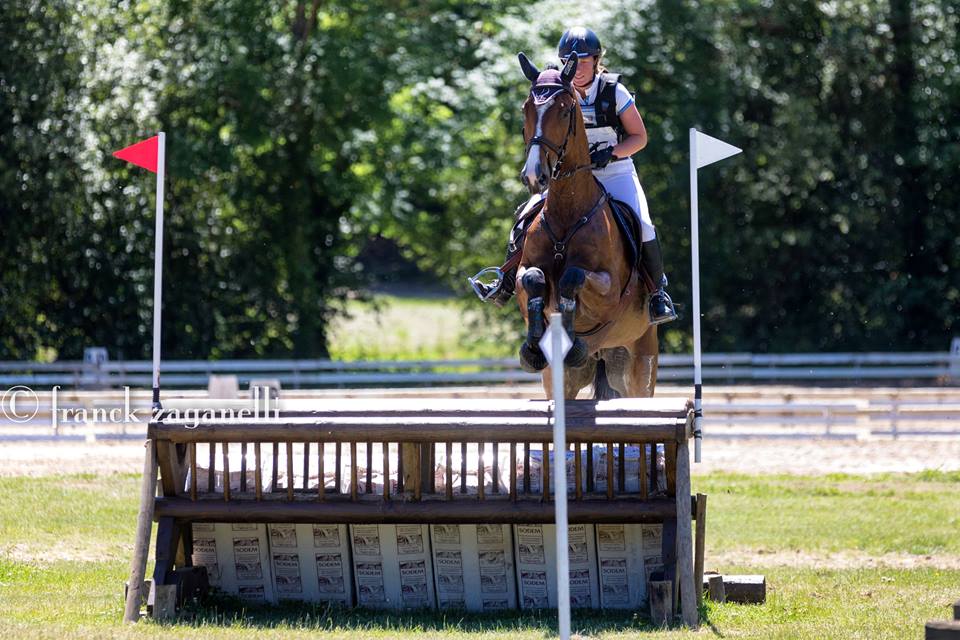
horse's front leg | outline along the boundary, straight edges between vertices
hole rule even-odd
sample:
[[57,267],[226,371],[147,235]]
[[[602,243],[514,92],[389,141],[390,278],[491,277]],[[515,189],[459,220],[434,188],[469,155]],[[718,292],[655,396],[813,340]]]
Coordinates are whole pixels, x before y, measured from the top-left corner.
[[564,364],[569,367],[581,367],[587,360],[589,354],[586,342],[581,338],[576,336],[574,325],[578,296],[588,281],[588,272],[578,267],[569,267],[564,272],[559,283],[559,309],[564,327],[573,344],[564,360]]
[[519,278],[522,287],[528,297],[527,306],[527,336],[520,348],[519,356],[523,370],[530,372],[542,371],[547,365],[547,361],[539,346],[540,341],[545,331],[545,319],[544,315],[546,286],[546,280],[544,274],[539,268],[532,267],[524,270]]

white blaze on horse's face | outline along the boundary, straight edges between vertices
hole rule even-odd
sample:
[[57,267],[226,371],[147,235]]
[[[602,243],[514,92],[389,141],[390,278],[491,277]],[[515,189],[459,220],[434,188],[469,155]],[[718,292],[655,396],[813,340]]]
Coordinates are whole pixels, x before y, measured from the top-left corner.
[[[538,142],[530,146],[522,172],[523,181],[531,194],[543,192],[548,186],[551,167],[545,172],[541,158],[541,146]],[[543,137],[543,117],[547,110],[553,106],[556,98],[552,98],[546,102],[536,107],[537,115],[535,131],[533,138]]]

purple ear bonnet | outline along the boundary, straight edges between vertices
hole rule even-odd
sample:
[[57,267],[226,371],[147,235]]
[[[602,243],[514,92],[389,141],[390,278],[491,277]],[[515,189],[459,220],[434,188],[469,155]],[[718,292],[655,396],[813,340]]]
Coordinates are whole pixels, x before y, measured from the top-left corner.
[[540,73],[536,81],[530,90],[534,100],[534,104],[542,104],[548,101],[559,92],[567,89],[561,79],[561,72],[556,69],[546,69]]

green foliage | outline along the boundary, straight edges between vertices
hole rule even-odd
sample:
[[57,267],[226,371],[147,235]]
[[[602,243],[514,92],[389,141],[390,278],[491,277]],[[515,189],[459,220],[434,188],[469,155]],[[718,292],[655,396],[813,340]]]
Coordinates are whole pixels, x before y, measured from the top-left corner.
[[[8,0],[0,10],[0,358],[79,357],[84,345],[105,344],[113,357],[147,357],[150,343],[153,245],[153,177],[109,157],[109,152],[164,129],[169,133],[163,351],[166,357],[322,356],[328,354],[328,323],[370,279],[355,259],[372,237],[389,237],[422,269],[465,294],[465,276],[501,260],[512,211],[527,198],[515,176],[522,157],[519,110],[526,88],[514,56],[522,48],[540,65],[551,60],[560,30],[571,23],[589,23],[608,47],[607,63],[635,93],[651,142],[635,159],[663,243],[674,297],[686,305],[690,295],[686,132],[691,125],[744,148],[744,155],[701,172],[701,254],[705,349],[749,351],[943,349],[957,330],[960,208],[960,69],[957,6],[937,0],[791,1],[770,3],[753,0],[612,0],[581,6],[557,0],[306,2],[151,0],[133,3]],[[500,343],[514,342],[515,307],[463,323]],[[663,329],[665,350],[687,351],[690,339],[688,321]]]

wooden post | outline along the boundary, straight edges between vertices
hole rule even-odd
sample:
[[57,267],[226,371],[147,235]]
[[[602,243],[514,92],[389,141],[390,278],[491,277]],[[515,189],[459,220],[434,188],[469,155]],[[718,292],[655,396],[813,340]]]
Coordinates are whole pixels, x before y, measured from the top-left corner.
[[955,621],[960,621],[960,599],[954,603],[953,608],[953,616]]
[[707,577],[708,583],[708,592],[711,600],[717,603],[724,603],[726,600],[723,578],[721,575],[712,575]]
[[649,600],[652,624],[657,627],[661,628],[670,626],[672,619],[673,605],[672,601],[673,587],[671,581],[651,581],[649,584]]
[[696,499],[696,530],[694,564],[694,586],[697,590],[697,605],[699,609],[703,602],[703,580],[705,553],[705,537],[707,496],[704,494],[697,494]]
[[143,597],[142,591],[149,549],[157,482],[157,471],[156,444],[154,440],[147,440],[145,444],[145,457],[140,502],[134,552],[131,562],[129,585],[125,606],[124,621],[132,623],[138,621],[140,617],[140,604]]
[[[681,618],[684,625],[694,628],[699,626],[699,613],[697,607],[693,579],[693,557],[690,470],[688,443],[684,437],[676,446],[676,471],[677,551],[677,579],[679,583]],[[671,467],[668,459],[667,468]]]

